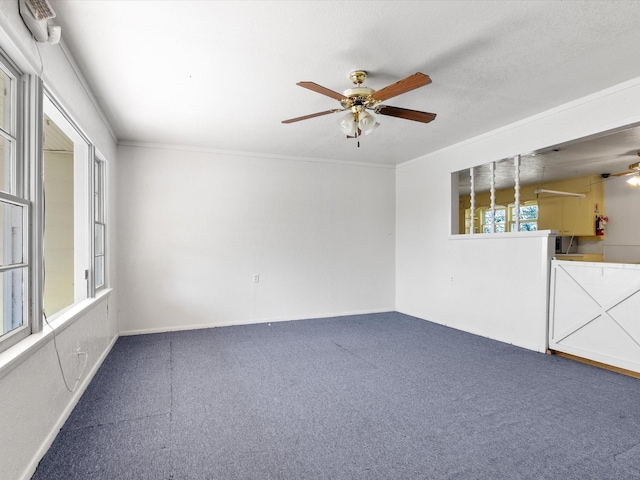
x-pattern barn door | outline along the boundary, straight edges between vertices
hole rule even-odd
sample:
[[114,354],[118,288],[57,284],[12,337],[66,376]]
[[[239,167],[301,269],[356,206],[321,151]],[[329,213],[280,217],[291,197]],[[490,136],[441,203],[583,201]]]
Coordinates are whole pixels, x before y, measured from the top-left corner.
[[549,316],[549,347],[554,350],[571,354],[633,371],[640,372],[640,266],[634,265],[561,261],[553,260],[551,270]]

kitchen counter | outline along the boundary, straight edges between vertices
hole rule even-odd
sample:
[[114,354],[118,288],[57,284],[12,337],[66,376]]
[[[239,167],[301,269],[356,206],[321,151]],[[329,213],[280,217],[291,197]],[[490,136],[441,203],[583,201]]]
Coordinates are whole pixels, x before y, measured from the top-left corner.
[[555,254],[554,257],[559,260],[573,261],[596,262],[603,262],[603,254],[589,254],[571,253],[569,254]]

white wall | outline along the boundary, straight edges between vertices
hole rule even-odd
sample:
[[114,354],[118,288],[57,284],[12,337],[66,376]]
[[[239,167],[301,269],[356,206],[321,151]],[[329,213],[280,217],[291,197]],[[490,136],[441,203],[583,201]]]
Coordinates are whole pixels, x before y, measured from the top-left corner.
[[[488,238],[451,239],[451,172],[524,153],[640,121],[640,78],[551,110],[405,164],[397,169],[396,309],[405,313],[535,350],[544,351],[546,347],[547,257],[548,241],[544,237]],[[612,241],[616,234],[611,223],[606,235]],[[611,200],[607,196],[606,209],[612,220]]]
[[605,261],[612,262],[640,263],[640,187],[632,188],[625,182],[630,177],[611,177],[605,181],[605,210],[610,221],[605,228],[605,234],[603,252]]
[[[29,478],[106,354],[117,337],[117,295],[113,292],[92,303],[88,309],[78,309],[74,321],[54,321],[62,361],[69,383],[74,384],[77,362],[72,354],[78,347],[87,353],[87,363],[76,391],[72,394],[67,391],[62,379],[53,346],[51,331],[47,328],[0,354],[0,463],[0,477],[10,479]],[[85,87],[84,81],[72,68],[72,60],[60,45],[41,44],[39,53],[18,12],[18,1],[0,2],[0,46],[18,65],[24,72],[39,75],[41,71],[46,85],[108,161],[109,193],[113,200],[117,162],[115,141],[112,133]],[[112,285],[114,287],[116,246],[113,241],[115,233],[115,218],[111,214],[108,241]],[[44,66],[40,63],[40,55],[44,61]]]
[[632,188],[626,182],[629,177],[610,177],[604,180],[604,198],[605,215],[610,219],[605,228],[605,234],[603,238],[596,240],[581,239],[577,249],[581,253],[589,253],[602,254],[604,262],[640,263],[640,214],[640,188]]
[[[120,169],[118,181],[120,320],[120,333],[132,333],[339,315],[394,309],[395,169],[387,167],[319,162],[144,145],[120,145],[119,149]],[[253,274],[259,274],[259,283],[253,283]]]
[[64,330],[58,332],[57,343],[67,382],[72,389],[83,364],[78,365],[73,354],[78,346],[88,355],[88,362],[82,373],[82,380],[73,394],[67,391],[58,366],[53,342],[49,341],[31,353],[15,368],[4,371],[0,383],[0,451],[0,479],[29,479],[41,459],[79,399],[84,389],[99,367],[115,339],[114,327],[115,319],[108,311],[107,300],[97,303]]

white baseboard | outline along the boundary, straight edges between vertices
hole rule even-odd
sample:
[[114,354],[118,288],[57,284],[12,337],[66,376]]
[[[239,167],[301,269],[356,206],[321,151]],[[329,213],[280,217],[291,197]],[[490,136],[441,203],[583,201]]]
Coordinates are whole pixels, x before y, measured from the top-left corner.
[[535,351],[541,353],[546,353],[547,347],[544,343],[526,342],[514,342],[513,339],[506,337],[495,337],[489,336],[480,329],[466,328],[441,322],[437,320],[426,319],[420,315],[403,311],[399,311],[399,312],[419,319],[450,328],[467,333],[492,340],[493,340],[512,345],[529,350]]
[[129,330],[121,331],[119,336],[126,336],[167,332],[176,331],[192,330],[221,327],[282,322],[302,320],[308,320],[318,318],[341,317],[345,316],[391,312],[395,311],[394,306],[387,309],[366,310],[346,312],[334,313],[318,314],[311,317],[278,317],[240,320],[229,322],[218,322],[207,324],[182,325],[168,326],[144,329]]

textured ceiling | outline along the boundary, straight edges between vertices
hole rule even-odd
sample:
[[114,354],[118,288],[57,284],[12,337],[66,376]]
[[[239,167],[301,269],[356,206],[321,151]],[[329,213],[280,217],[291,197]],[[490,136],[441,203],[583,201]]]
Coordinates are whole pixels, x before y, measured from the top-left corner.
[[[640,2],[610,1],[294,1],[213,1],[57,0],[54,5],[65,43],[80,67],[120,141],[159,143],[297,157],[396,165],[640,75],[637,47],[640,43]],[[385,116],[379,119],[381,126],[361,141],[361,148],[337,131],[337,113],[287,125],[282,120],[339,107],[336,100],[296,86],[297,81],[312,81],[339,92],[352,86],[347,75],[354,69],[366,69],[370,75],[365,85],[378,89],[418,71],[431,75],[432,84],[388,100],[384,104],[438,113],[434,122],[425,124]]]
[[[630,165],[640,161],[640,125],[601,134],[593,138],[581,139],[564,144],[549,147],[533,153],[521,156],[519,176],[521,185],[533,185],[540,186],[545,182],[590,174],[598,174],[603,176],[600,181],[606,181],[607,174],[617,174],[630,171]],[[513,188],[515,181],[515,172],[514,159],[501,159],[495,163],[494,176],[495,189]],[[477,192],[490,191],[491,175],[489,164],[474,166],[474,190]],[[470,190],[470,171],[467,169],[458,173],[460,194],[468,194]]]

